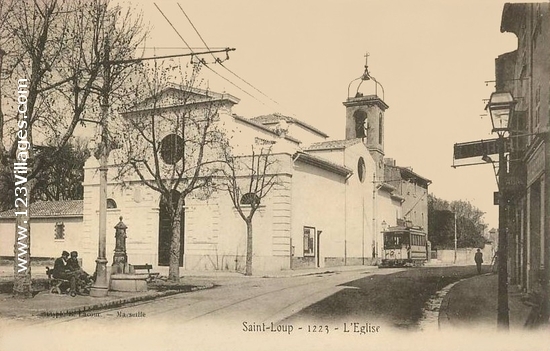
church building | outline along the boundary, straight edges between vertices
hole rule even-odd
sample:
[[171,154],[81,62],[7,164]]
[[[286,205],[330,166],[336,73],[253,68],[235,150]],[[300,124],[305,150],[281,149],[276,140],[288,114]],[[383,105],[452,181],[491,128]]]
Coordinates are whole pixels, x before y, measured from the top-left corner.
[[[388,227],[402,225],[408,220],[416,226],[427,229],[427,196],[429,181],[406,168],[398,168],[393,161],[384,160],[384,113],[389,107],[378,94],[363,94],[358,88],[356,94],[344,100],[345,140],[332,140],[322,131],[296,118],[276,113],[252,118],[239,117],[231,110],[240,100],[232,95],[192,89],[198,98],[184,107],[192,109],[195,102],[198,106],[205,101],[217,102],[219,122],[235,149],[244,154],[251,151],[251,146],[266,143],[272,144],[272,156],[276,158],[278,183],[262,202],[253,220],[253,272],[345,265],[373,265],[379,262],[383,248],[383,231]],[[244,271],[246,252],[246,226],[226,191],[216,190],[206,196],[193,193],[186,198],[182,219],[180,265],[185,270],[217,270]],[[110,160],[107,196],[107,260],[112,261],[115,244],[115,226],[121,221],[127,226],[126,239],[129,264],[150,264],[162,273],[168,268],[170,230],[158,193],[143,184],[137,177],[121,180],[116,178],[115,155]],[[71,205],[70,219],[55,211],[66,207],[63,202],[48,204],[50,216],[35,219],[31,208],[31,256],[56,257],[63,250],[78,250],[86,271],[94,271],[97,256],[99,217],[99,162],[92,155],[85,164],[84,199]],[[13,210],[0,213],[0,239],[3,244],[14,242],[14,227]],[[424,193],[413,196],[401,184],[418,184]],[[182,87],[170,83],[165,90],[166,97],[181,93]],[[13,245],[1,245],[0,257],[13,257]],[[45,204],[37,203],[34,208],[44,208]],[[370,78],[367,71],[362,81]],[[167,112],[175,107],[166,105]]]

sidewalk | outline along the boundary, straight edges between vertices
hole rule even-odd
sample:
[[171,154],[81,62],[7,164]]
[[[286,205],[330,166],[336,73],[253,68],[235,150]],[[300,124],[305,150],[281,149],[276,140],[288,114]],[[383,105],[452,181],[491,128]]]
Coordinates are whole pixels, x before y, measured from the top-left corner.
[[[163,289],[144,292],[121,292],[109,291],[108,296],[102,298],[86,296],[79,296],[71,297],[67,295],[50,294],[47,290],[39,292],[33,299],[15,299],[6,293],[0,293],[0,318],[6,318],[19,320],[42,317],[83,316],[102,309],[111,308],[141,301],[145,301],[176,294],[212,288],[218,285],[230,285],[237,284],[243,280],[273,278],[302,276],[320,274],[328,274],[346,271],[372,271],[379,268],[373,266],[345,266],[341,267],[319,268],[310,269],[290,270],[272,272],[254,272],[254,276],[248,277],[240,273],[219,271],[192,271],[180,270],[181,277],[180,283],[176,289],[172,288],[168,285]],[[5,282],[12,279],[11,270],[5,267],[0,267],[0,282]],[[44,280],[46,274],[35,274],[32,279],[39,280]]]
[[[453,286],[443,300],[440,308],[439,317],[439,325],[441,330],[451,330],[463,328],[482,327],[484,326],[496,329],[497,313],[497,290],[498,278],[497,274],[486,273],[481,275],[470,278],[460,282]],[[519,331],[524,330],[524,324],[530,312],[531,307],[528,306],[521,301],[522,293],[514,286],[510,286],[508,295],[510,331]]]
[[74,297],[66,294],[50,294],[48,290],[41,291],[30,299],[15,299],[9,294],[4,293],[0,295],[0,318],[6,318],[20,320],[47,316],[56,318],[66,316],[82,316],[103,309],[116,307],[141,301],[145,301],[176,294],[195,291],[204,289],[213,288],[214,284],[205,279],[182,279],[180,284],[176,287],[165,286],[167,288],[155,289],[150,289],[145,292],[125,292],[109,291],[107,297],[94,297],[78,295]]

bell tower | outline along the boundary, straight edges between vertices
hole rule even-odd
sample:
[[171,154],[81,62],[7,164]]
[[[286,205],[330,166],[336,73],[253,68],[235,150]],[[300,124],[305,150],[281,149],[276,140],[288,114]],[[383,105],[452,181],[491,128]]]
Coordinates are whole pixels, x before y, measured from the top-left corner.
[[[350,139],[361,138],[381,169],[384,156],[384,112],[389,107],[383,100],[384,91],[382,85],[369,73],[367,64],[368,56],[367,52],[366,57],[365,71],[362,76],[351,81],[348,87],[348,99],[343,103],[346,108],[346,139]],[[354,96],[350,95],[352,86],[357,81],[359,81]],[[364,82],[369,82],[370,89],[361,88]],[[379,87],[382,94],[382,99],[378,95]]]

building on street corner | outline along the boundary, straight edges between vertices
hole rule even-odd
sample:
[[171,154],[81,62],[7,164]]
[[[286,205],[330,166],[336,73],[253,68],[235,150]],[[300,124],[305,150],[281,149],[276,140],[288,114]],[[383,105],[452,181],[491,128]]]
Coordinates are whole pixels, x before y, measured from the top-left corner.
[[526,292],[548,291],[550,272],[550,138],[549,133],[550,93],[550,3],[505,3],[502,13],[500,32],[513,33],[517,38],[517,49],[499,56],[495,59],[496,92],[510,92],[516,101],[514,117],[511,122],[510,141],[511,149],[508,160],[508,180],[504,186],[509,195],[507,212],[508,244],[508,263],[509,283],[518,285]]

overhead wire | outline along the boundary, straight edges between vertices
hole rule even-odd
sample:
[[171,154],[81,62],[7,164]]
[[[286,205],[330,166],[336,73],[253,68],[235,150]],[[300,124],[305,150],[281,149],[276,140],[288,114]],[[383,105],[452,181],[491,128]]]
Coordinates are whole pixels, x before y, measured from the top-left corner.
[[[218,64],[239,79],[258,92],[276,104],[280,106],[280,104],[276,101],[267,95],[250,83],[243,78],[238,75],[224,65],[222,61],[217,58],[212,54],[212,55]],[[178,6],[202,42],[209,51],[209,47],[196,27],[190,18],[180,4],[181,3],[177,3]]]
[[[207,62],[199,58],[199,62],[201,63],[208,69],[218,76],[234,86],[246,94],[262,104],[262,105],[267,106],[266,104],[248,92],[243,89],[227,78],[223,76],[217,72],[206,63]],[[162,11],[156,3],[154,3],[155,6],[176,33],[184,43],[191,52],[194,53],[194,51],[191,47],[185,40],[167,17]],[[218,61],[216,58],[216,62]]]
[[166,16],[155,2],[154,4],[157,9],[162,15],[165,19],[170,25],[176,33],[185,44],[189,50],[193,53],[194,53],[194,51],[191,47],[180,34],[176,29],[172,23]]
[[[155,46],[139,46],[138,49],[161,49],[165,50],[184,49],[189,49],[189,47],[179,46],[165,46],[161,47]],[[191,47],[191,49],[198,49],[202,50],[206,49],[210,50],[217,49],[224,49],[224,47],[212,47],[208,48],[204,47]]]

